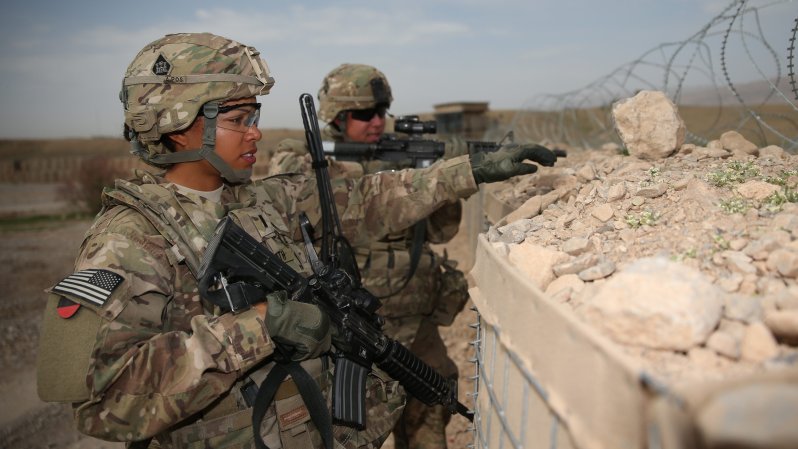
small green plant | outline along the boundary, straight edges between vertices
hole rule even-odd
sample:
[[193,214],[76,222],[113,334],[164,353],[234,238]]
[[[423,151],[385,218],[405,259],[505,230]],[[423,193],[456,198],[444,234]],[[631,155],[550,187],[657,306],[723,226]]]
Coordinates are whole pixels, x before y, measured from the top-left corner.
[[652,167],[647,171],[648,173],[649,178],[653,179],[659,176],[661,172],[659,167]]
[[775,192],[768,196],[763,202],[763,206],[768,210],[772,212],[777,212],[781,210],[784,204],[789,203],[794,203],[798,202],[798,192],[792,189],[786,188],[780,192]]
[[670,258],[674,261],[680,262],[686,259],[695,259],[697,255],[697,251],[694,247],[690,249],[682,252],[682,253],[673,256]]
[[659,167],[652,167],[647,170],[646,175],[647,173],[647,178],[641,181],[640,184],[641,187],[647,187],[652,185],[658,182],[656,178],[660,176],[661,172]]
[[734,184],[738,184],[755,177],[759,175],[759,168],[750,161],[743,162],[737,161],[729,161],[723,169],[709,173],[706,178],[709,183],[717,187],[725,187]]
[[746,200],[742,198],[738,197],[734,197],[729,199],[720,201],[719,206],[721,210],[728,214],[740,213],[741,214],[745,213],[749,208],[750,206]]
[[625,219],[628,226],[632,228],[638,228],[645,225],[649,226],[653,226],[659,218],[659,215],[649,210],[644,210],[638,215],[628,214]]
[[721,235],[719,234],[715,234],[714,236],[713,234],[713,239],[716,249],[719,250],[723,251],[724,250],[728,250],[730,246],[729,242]]
[[788,180],[792,177],[798,176],[798,169],[793,169],[789,170],[782,170],[778,176],[769,176],[765,178],[766,182],[784,187],[788,187]]

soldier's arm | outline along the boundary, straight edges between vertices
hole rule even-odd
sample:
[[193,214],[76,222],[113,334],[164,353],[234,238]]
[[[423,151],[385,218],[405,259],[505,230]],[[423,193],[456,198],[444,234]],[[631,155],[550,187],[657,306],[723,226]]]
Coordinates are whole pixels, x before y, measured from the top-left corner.
[[[261,317],[254,309],[235,316],[228,314],[218,317],[202,315],[199,302],[196,310],[172,311],[196,316],[185,321],[188,325],[165,331],[176,324],[162,321],[175,293],[172,286],[191,279],[175,279],[174,258],[167,255],[168,247],[157,233],[145,235],[129,228],[99,235],[88,241],[79,260],[77,269],[100,268],[119,274],[124,280],[104,305],[96,311],[101,320],[85,379],[89,393],[89,399],[76,405],[75,416],[78,428],[81,432],[107,440],[139,440],[159,433],[202,410],[226,392],[240,375],[273,352],[273,346]],[[187,278],[189,274],[184,270],[176,272]]]
[[427,222],[426,240],[431,243],[440,244],[448,242],[458,233],[462,215],[463,207],[461,201],[455,201],[444,205],[429,216]]
[[[336,194],[337,205],[343,231],[352,244],[356,246],[376,238],[406,229],[418,221],[428,216],[443,206],[462,198],[466,198],[477,191],[477,186],[473,176],[468,156],[465,155],[436,163],[426,169],[409,169],[396,172],[388,172],[365,176],[357,180],[335,180],[333,184]],[[346,191],[347,195],[341,195],[337,193]]]

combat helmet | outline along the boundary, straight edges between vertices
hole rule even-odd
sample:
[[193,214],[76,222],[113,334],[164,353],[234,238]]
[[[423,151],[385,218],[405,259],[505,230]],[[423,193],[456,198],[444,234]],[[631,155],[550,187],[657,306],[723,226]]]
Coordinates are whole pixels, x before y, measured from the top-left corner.
[[[145,46],[132,61],[126,72],[120,94],[132,152],[151,165],[165,167],[175,163],[207,159],[228,182],[239,183],[249,179],[252,170],[234,170],[215,153],[216,116],[222,103],[229,100],[268,94],[274,83],[267,66],[256,49],[226,38],[208,33],[183,33],[167,35]],[[201,112],[205,118],[205,124],[202,148],[190,151],[172,152],[163,142],[163,135],[188,128]]]
[[326,123],[332,123],[341,111],[373,108],[380,105],[390,106],[392,99],[390,86],[384,74],[372,66],[361,64],[350,64],[346,63],[337,67],[327,74],[318,93],[319,105],[319,118]]

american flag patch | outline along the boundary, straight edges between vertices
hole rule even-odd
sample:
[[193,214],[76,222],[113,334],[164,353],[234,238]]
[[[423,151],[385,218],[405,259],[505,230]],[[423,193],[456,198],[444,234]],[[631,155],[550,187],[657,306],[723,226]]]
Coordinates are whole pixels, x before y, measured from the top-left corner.
[[69,296],[84,299],[92,303],[102,306],[117,286],[123,281],[123,277],[117,274],[107,270],[97,269],[87,269],[72,274],[61,281],[52,288],[53,292],[69,295]]

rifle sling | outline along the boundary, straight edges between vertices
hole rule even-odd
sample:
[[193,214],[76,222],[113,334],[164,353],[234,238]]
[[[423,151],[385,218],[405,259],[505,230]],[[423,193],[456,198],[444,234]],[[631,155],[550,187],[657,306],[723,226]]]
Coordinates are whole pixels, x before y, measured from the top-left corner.
[[269,407],[274,400],[276,392],[286,376],[290,374],[307,408],[313,422],[322,437],[326,449],[333,449],[333,438],[332,421],[325,400],[317,383],[307,371],[297,362],[286,363],[276,363],[260,386],[254,403],[252,417],[254,438],[257,449],[268,449],[260,434],[261,424]]
[[380,299],[384,299],[397,294],[403,289],[404,289],[414,275],[419,263],[424,242],[426,235],[426,229],[427,225],[426,220],[422,220],[414,225],[413,234],[413,239],[410,254],[410,266],[408,272],[401,285],[396,289],[387,294],[377,297]]

